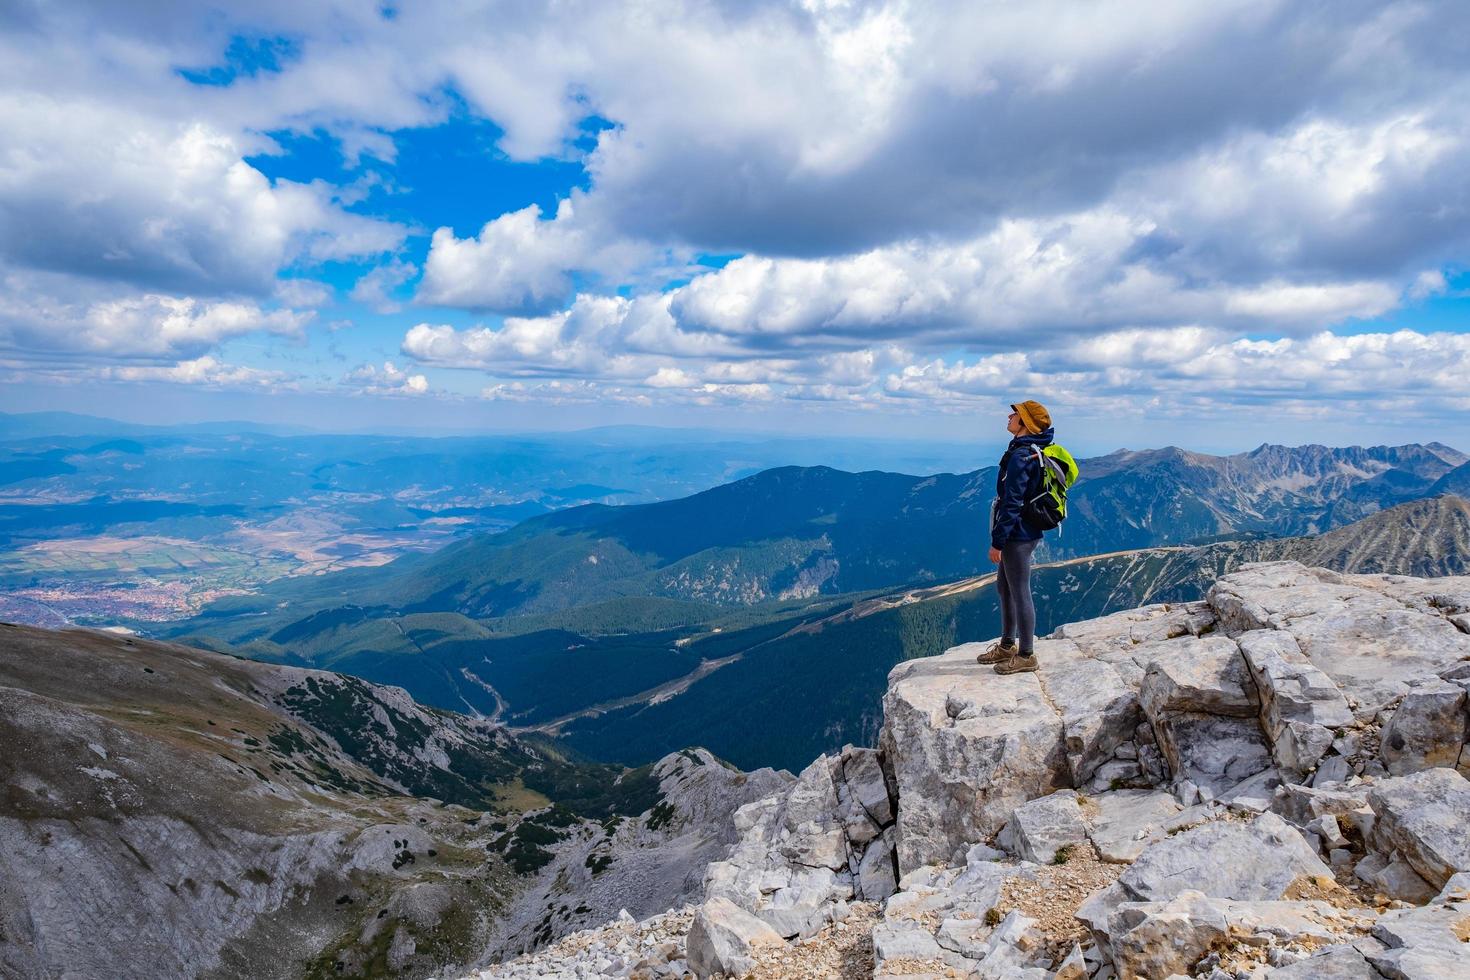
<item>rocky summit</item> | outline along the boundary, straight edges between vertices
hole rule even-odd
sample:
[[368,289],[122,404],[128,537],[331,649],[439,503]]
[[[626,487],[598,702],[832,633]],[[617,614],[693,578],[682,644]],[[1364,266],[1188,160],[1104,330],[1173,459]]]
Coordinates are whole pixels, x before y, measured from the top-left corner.
[[724,859],[708,865],[703,904],[572,935],[553,947],[472,975],[478,978],[632,976],[1087,978],[1462,978],[1470,975],[1470,795],[1467,700],[1470,683],[1470,577],[1428,579],[1336,573],[1291,562],[1250,565],[1217,581],[1202,602],[1154,605],[1065,626],[1038,643],[1039,673],[999,676],[975,663],[979,642],[900,664],[890,674],[880,745],[819,757],[791,782],[734,813],[738,839]]

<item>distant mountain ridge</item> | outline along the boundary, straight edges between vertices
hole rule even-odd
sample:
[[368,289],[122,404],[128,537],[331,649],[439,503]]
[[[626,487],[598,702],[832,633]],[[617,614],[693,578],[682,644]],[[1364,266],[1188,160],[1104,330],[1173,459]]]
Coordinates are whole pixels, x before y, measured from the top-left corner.
[[[657,597],[729,607],[954,579],[988,571],[988,511],[993,495],[994,468],[925,477],[795,466],[775,468],[680,499],[624,506],[588,505],[530,518],[503,534],[465,538],[433,554],[408,556],[387,566],[269,585],[259,597],[227,600],[206,611],[211,617],[266,612],[263,628],[283,601],[292,609],[321,609],[345,602],[406,612],[456,612],[476,619],[555,611],[629,597]],[[1264,446],[1233,456],[1212,456],[1174,448],[1121,452],[1082,461],[1082,478],[1072,492],[1069,518],[1059,535],[1049,535],[1043,553],[1048,560],[1229,537],[1298,535],[1328,530],[1430,492],[1437,482],[1470,463],[1470,457],[1445,445],[1387,447]]]

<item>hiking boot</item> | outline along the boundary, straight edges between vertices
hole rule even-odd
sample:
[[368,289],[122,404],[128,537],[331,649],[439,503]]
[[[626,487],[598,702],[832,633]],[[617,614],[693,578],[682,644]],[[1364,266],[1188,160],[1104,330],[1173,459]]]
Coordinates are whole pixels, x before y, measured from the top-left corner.
[[1034,654],[1024,655],[1018,653],[1002,662],[996,664],[994,671],[999,674],[1010,674],[1022,672],[1035,672],[1038,668],[1038,663]]
[[976,659],[979,664],[990,665],[1000,663],[1009,659],[1017,653],[1017,647],[1014,642],[1008,643],[1004,641],[998,641],[990,646],[987,650],[978,655]]

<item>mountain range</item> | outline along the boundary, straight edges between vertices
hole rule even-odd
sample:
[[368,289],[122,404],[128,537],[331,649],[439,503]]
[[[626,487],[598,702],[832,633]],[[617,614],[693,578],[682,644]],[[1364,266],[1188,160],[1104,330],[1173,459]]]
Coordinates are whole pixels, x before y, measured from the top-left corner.
[[[875,745],[888,675],[897,664],[997,633],[999,617],[982,535],[994,469],[927,477],[784,466],[677,500],[642,505],[573,507],[386,565],[278,581],[251,595],[227,597],[166,632],[187,646],[107,633],[0,625],[0,745],[0,834],[0,974],[39,975],[58,968],[81,975],[422,976],[531,948],[628,907],[643,916],[698,894],[702,867],[730,846],[735,809],[782,786],[813,757],[848,744]],[[1470,502],[1449,492],[1468,480],[1470,460],[1434,445],[1365,449],[1267,448],[1223,458],[1163,449],[1086,459],[1066,529],[1037,555],[1038,632],[1136,606],[1194,601],[1218,577],[1249,563],[1289,559],[1342,572],[1434,576],[1470,572]]]
[[[619,598],[648,596],[726,607],[947,580],[986,571],[987,526],[995,469],[920,477],[878,472],[849,473],[825,467],[779,467],[678,500],[627,506],[587,505],[527,519],[504,534],[469,537],[431,554],[407,556],[384,568],[353,570],[325,577],[279,581],[256,596],[226,600],[205,611],[211,615],[265,612],[273,624],[272,607],[321,609],[347,602],[408,612],[453,612],[477,619],[558,611]],[[1082,478],[1070,494],[1070,520],[1044,547],[1051,559],[1244,535],[1278,536],[1321,532],[1456,482],[1470,458],[1444,445],[1350,448],[1263,446],[1249,453],[1218,457],[1175,449],[1121,452],[1082,461]]]
[[[682,499],[643,505],[577,507],[528,519],[504,534],[477,536],[385,566],[275,582],[255,594],[221,599],[170,634],[186,641],[276,662],[323,667],[405,687],[427,703],[486,715],[524,729],[555,732],[592,757],[644,763],[695,741],[742,765],[793,765],[846,741],[869,741],[881,678],[896,661],[940,649],[958,637],[994,635],[999,622],[983,553],[994,469],[922,477],[783,466]],[[1065,528],[1038,552],[1042,626],[1153,601],[1197,597],[1202,584],[1244,561],[1300,556],[1329,567],[1445,574],[1463,557],[1465,533],[1448,503],[1393,509],[1454,481],[1470,464],[1458,450],[1435,445],[1372,448],[1272,447],[1220,458],[1170,449],[1085,459]],[[760,732],[739,724],[738,711],[753,700],[776,709],[782,720]],[[816,711],[791,713],[783,698],[813,689],[823,692]],[[1444,542],[1439,551],[1408,535],[1417,520]],[[849,668],[835,684],[801,684],[840,663]],[[1347,533],[1311,536],[1363,513],[1367,522]],[[894,592],[909,597],[899,610],[884,609]],[[885,612],[853,616],[855,607]]]

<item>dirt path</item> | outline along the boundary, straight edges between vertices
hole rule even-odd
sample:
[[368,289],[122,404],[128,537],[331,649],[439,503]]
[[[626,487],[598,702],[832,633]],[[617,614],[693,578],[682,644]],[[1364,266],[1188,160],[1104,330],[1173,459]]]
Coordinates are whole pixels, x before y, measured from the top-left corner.
[[494,712],[486,719],[492,723],[498,723],[504,714],[506,707],[506,702],[496,689],[468,668],[461,666],[460,671],[461,675],[468,681],[478,686],[484,690],[494,699],[496,706]]
[[597,704],[538,725],[510,729],[514,734],[533,732],[547,734],[559,734],[561,728],[578,718],[590,717],[639,703],[655,704],[682,693],[694,683],[721,668],[742,658],[746,650],[727,657],[710,660],[702,660],[696,668],[688,674],[635,694]]

